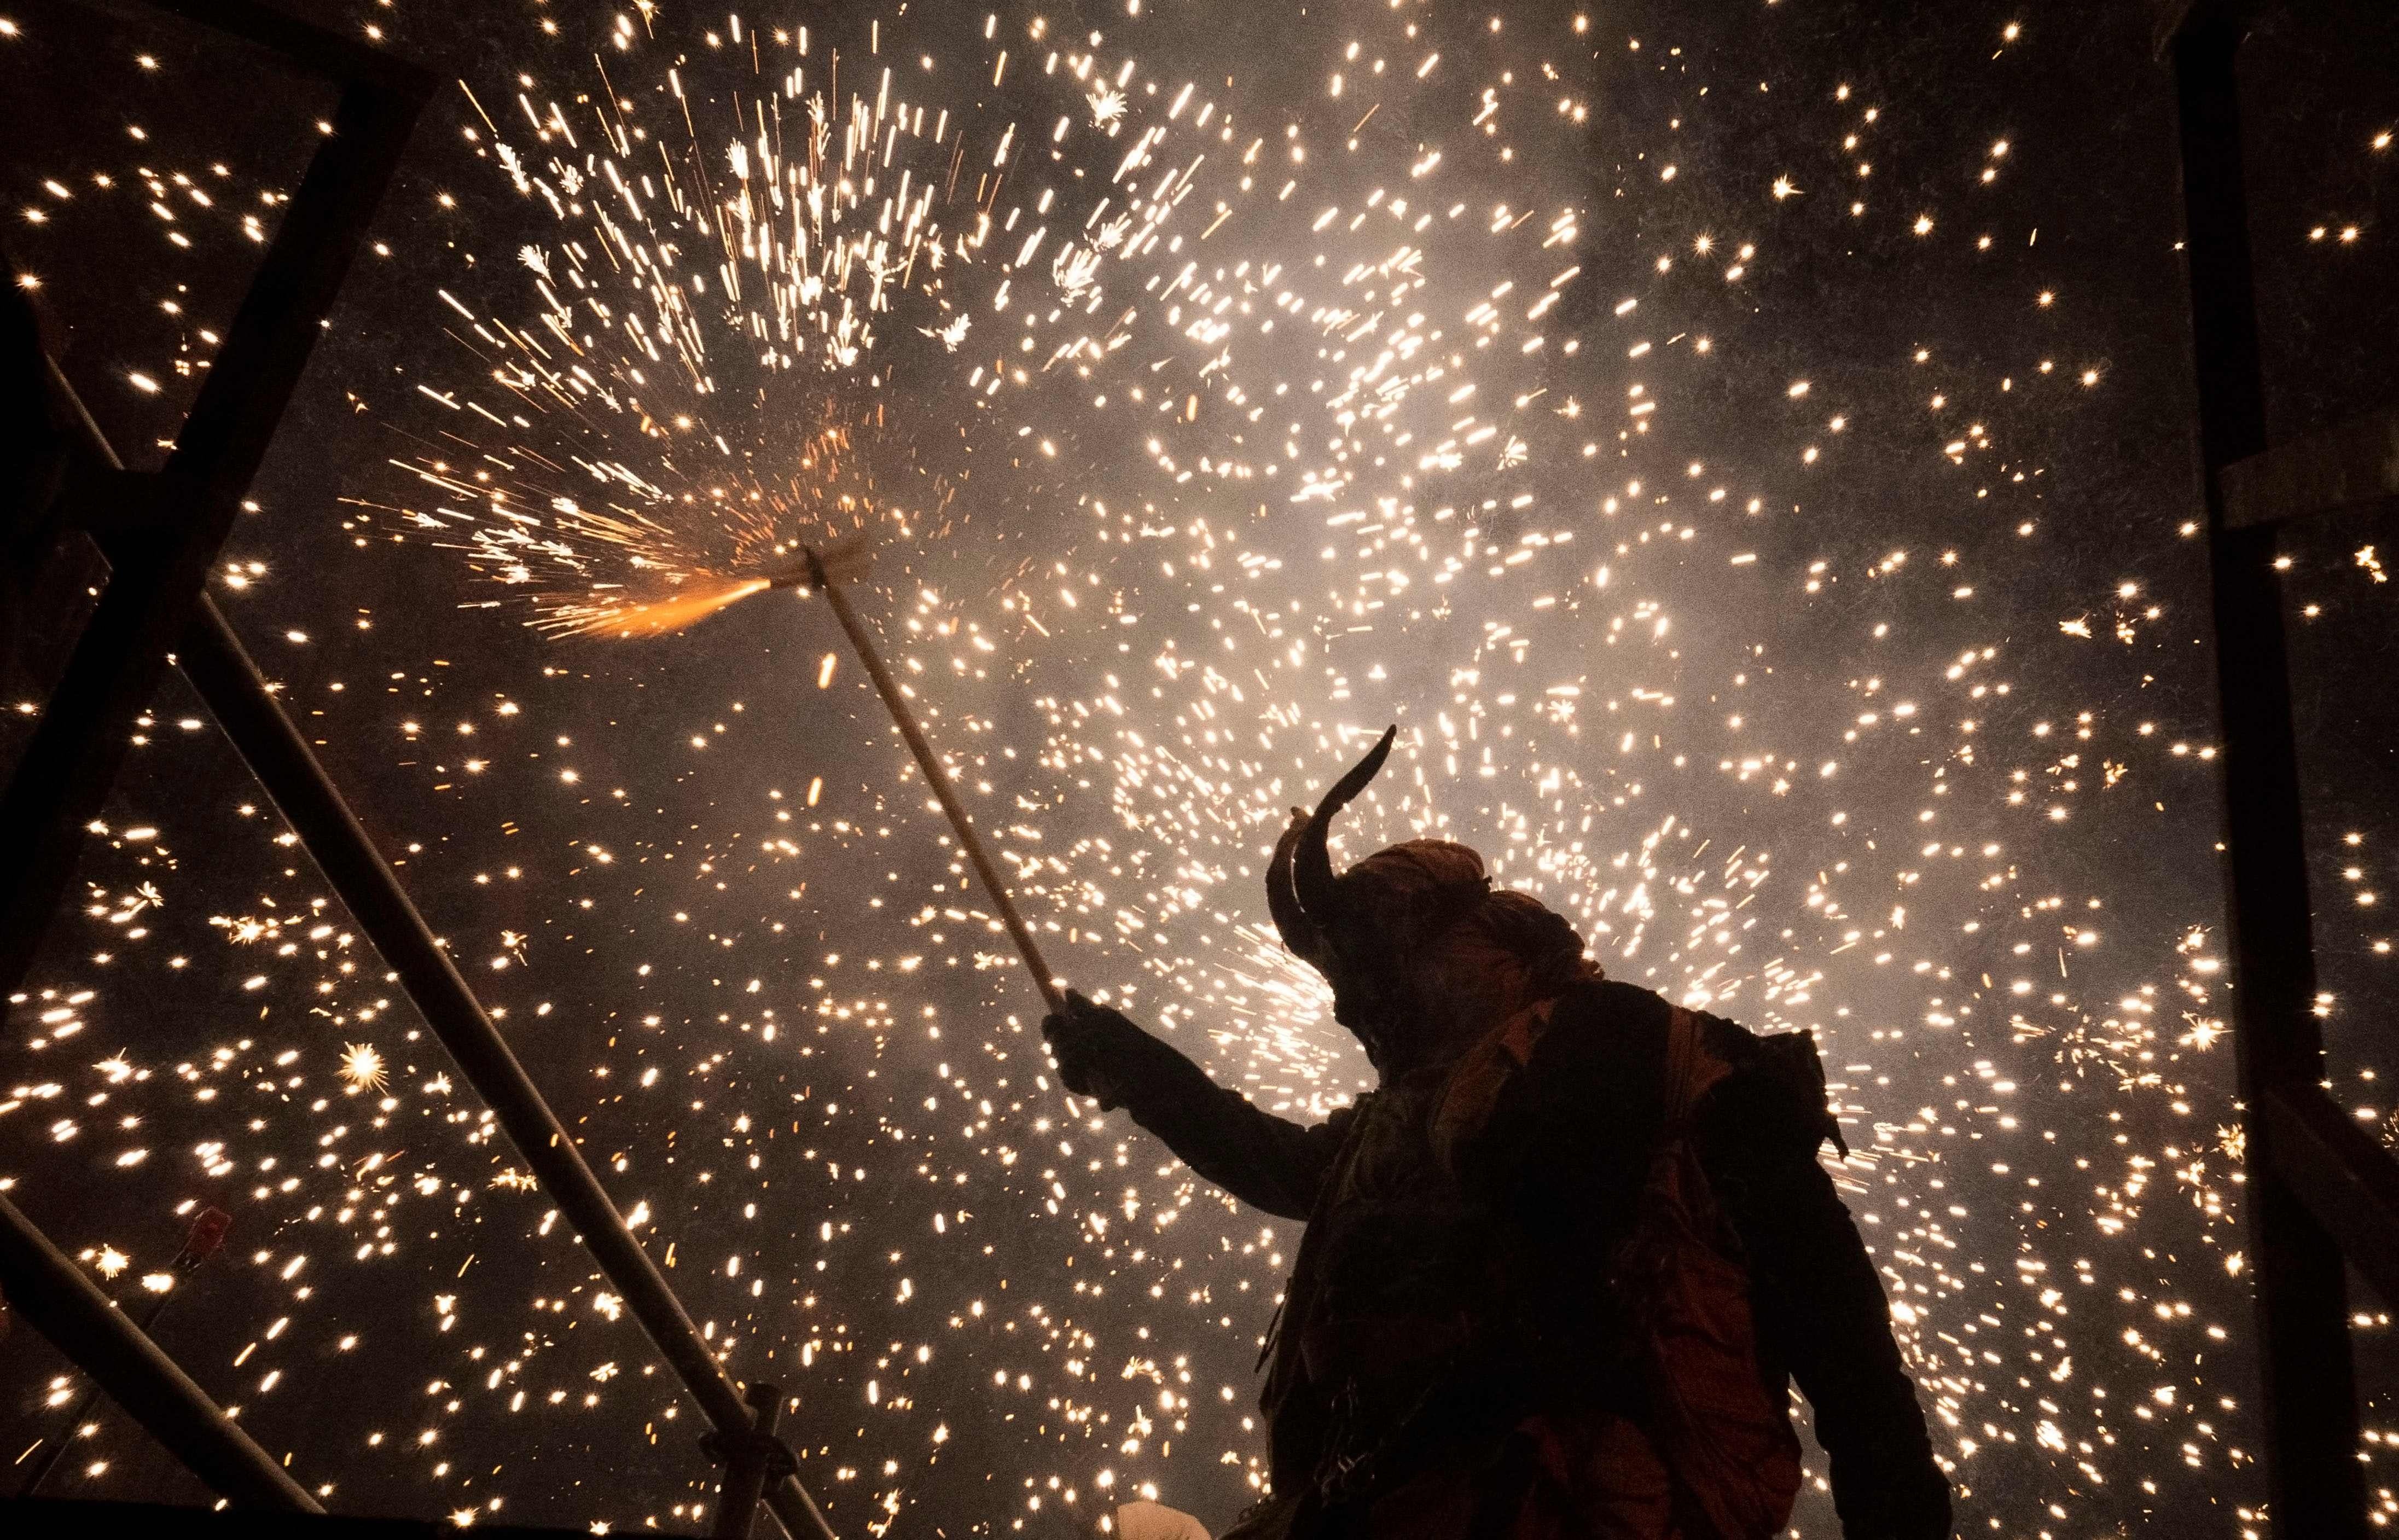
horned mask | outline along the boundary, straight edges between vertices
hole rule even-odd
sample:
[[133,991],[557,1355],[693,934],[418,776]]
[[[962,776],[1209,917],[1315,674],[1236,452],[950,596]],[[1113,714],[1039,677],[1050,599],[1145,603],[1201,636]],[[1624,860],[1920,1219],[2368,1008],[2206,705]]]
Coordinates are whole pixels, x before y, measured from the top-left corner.
[[1409,944],[1481,904],[1491,891],[1479,857],[1464,846],[1438,841],[1414,841],[1362,861],[1344,873],[1335,872],[1328,845],[1332,819],[1359,795],[1382,768],[1396,738],[1394,726],[1325,793],[1311,815],[1295,810],[1278,844],[1267,871],[1268,910],[1285,944],[1333,984],[1335,1019],[1360,1037],[1377,1062],[1405,995],[1399,965]]

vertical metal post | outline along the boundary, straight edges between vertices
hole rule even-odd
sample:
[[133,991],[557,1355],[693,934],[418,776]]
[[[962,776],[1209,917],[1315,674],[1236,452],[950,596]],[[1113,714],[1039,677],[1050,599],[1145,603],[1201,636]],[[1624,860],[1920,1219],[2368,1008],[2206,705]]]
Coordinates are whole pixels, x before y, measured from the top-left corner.
[[2343,1257],[2335,1241],[2279,1174],[2265,1104],[2283,1087],[2313,1092],[2323,1072],[2296,747],[2272,526],[2229,527],[2220,476],[2228,466],[2265,450],[2266,431],[2234,66],[2244,27],[2230,5],[2202,0],[2171,40],[2178,99],[2186,232],[2222,718],[2235,1052],[2244,1109],[2252,1268],[2257,1294],[2270,1512],[2278,1532],[2312,1540],[2356,1540],[2367,1533]]
[[212,1489],[237,1505],[313,1513],[323,1511],[290,1474],[236,1424],[6,1197],[0,1196],[0,1290],[37,1330],[86,1371],[139,1425]]
[[725,1468],[712,1534],[717,1540],[749,1540],[765,1484],[770,1479],[789,1472],[792,1458],[775,1435],[782,1394],[775,1384],[755,1381],[746,1387],[743,1399],[756,1415],[747,1431],[728,1430],[703,1441],[723,1462]]

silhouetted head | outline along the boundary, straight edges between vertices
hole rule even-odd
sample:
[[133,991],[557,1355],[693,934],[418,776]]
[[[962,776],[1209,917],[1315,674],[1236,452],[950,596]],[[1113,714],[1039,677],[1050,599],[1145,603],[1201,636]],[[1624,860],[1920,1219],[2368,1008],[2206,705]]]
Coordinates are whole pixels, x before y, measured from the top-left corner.
[[1396,727],[1327,792],[1311,815],[1295,810],[1276,848],[1267,874],[1268,907],[1285,945],[1326,978],[1334,989],[1335,1018],[1360,1039],[1378,1071],[1398,1074],[1460,1050],[1519,1009],[1580,979],[1599,977],[1573,927],[1529,895],[1493,887],[1479,853],[1465,845],[1443,840],[1414,840],[1386,847],[1335,874],[1329,853],[1330,822],[1380,770],[1394,740]]

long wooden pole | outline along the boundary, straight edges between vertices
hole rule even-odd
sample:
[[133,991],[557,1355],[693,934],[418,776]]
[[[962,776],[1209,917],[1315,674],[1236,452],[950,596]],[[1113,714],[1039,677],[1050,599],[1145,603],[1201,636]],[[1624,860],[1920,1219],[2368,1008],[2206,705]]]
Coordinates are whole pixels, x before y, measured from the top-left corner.
[[1049,1010],[1061,1013],[1066,1008],[1063,991],[1042,956],[1037,942],[1017,909],[956,794],[950,777],[934,751],[841,586],[829,578],[816,552],[808,553],[812,584],[823,592],[950,823],[1007,930],[1033,975]]

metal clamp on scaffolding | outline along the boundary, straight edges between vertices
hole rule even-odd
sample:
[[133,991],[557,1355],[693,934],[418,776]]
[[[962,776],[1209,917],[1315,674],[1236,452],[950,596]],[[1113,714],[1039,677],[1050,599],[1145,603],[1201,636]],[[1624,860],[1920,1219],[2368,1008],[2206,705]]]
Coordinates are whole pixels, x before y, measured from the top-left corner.
[[712,1533],[719,1540],[749,1540],[765,1486],[796,1475],[796,1461],[791,1450],[775,1433],[782,1399],[779,1385],[768,1382],[753,1382],[745,1388],[744,1400],[756,1415],[747,1431],[712,1431],[699,1439],[702,1450],[725,1467]]

